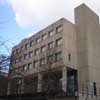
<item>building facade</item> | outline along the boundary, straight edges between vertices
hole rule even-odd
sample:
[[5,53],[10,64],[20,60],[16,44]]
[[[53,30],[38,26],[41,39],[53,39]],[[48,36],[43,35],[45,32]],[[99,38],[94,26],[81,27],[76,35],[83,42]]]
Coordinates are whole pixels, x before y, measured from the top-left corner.
[[[49,95],[57,96],[61,95],[74,96],[78,93],[80,100],[82,96],[87,97],[88,95],[92,97],[95,96],[97,97],[97,94],[100,94],[100,77],[99,79],[100,73],[100,62],[99,60],[100,56],[99,52],[100,46],[99,47],[100,40],[99,36],[100,31],[99,24],[99,17],[89,8],[84,4],[83,4],[76,8],[75,9],[75,24],[71,23],[71,22],[64,18],[61,19],[34,35],[33,36],[21,41],[22,42],[12,49],[12,70],[9,75],[8,94],[23,94],[30,93],[43,92],[48,94]],[[94,82],[96,85],[96,89],[94,89]]]

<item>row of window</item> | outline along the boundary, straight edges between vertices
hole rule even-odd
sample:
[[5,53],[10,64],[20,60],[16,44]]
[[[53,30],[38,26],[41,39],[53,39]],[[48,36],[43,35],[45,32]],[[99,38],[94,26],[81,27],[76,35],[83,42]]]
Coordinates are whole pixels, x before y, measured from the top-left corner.
[[42,39],[41,37],[39,37],[35,39],[30,41],[30,44],[27,43],[27,45],[26,43],[24,48],[22,45],[21,49],[16,49],[16,52],[17,54],[25,49],[27,50],[30,46],[31,47],[36,43],[38,43],[42,41],[40,40],[44,40],[48,38],[48,36],[53,36],[55,33],[59,33],[62,32],[63,28],[62,29],[62,25],[59,25],[56,29],[56,32],[55,31],[55,30],[52,30],[48,32],[49,34],[49,35],[46,33],[42,35]]
[[[61,45],[63,41],[63,40],[64,39],[60,38],[56,40],[56,43],[53,41],[48,44],[48,46],[45,45],[40,48],[36,48],[34,51],[34,54],[33,51],[31,51],[27,54],[24,54],[24,60],[27,59],[32,58],[33,54],[36,55],[37,55],[51,49],[55,47],[57,47]],[[21,62],[21,56],[20,58],[16,59],[15,63],[18,63],[18,59],[19,59],[19,62]]]
[[43,58],[39,60],[37,60],[33,62],[33,66],[32,65],[32,63],[27,64],[29,65],[24,65],[23,68],[24,71],[31,70],[32,68],[32,67],[36,68],[40,66],[41,67],[43,67],[43,65],[48,64],[52,64],[52,63],[63,59],[63,57],[62,52],[58,52],[53,55],[48,56],[48,58],[47,59]]
[[[34,65],[33,63],[34,68],[38,67],[38,66],[42,67],[43,65],[53,63],[54,61],[58,61],[63,59],[63,57],[62,52],[59,52],[53,55],[48,56],[48,58],[47,59],[43,58],[39,60],[34,61]],[[31,70],[32,68],[32,63],[29,63],[28,66],[26,64],[24,67],[25,72],[27,70]]]

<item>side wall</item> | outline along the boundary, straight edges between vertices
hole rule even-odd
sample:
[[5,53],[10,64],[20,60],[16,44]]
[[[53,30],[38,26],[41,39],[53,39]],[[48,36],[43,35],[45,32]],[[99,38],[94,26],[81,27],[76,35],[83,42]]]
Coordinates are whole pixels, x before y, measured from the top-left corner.
[[81,90],[83,84],[85,87],[90,85],[90,82],[92,86],[94,81],[97,83],[97,87],[100,87],[100,77],[99,79],[100,73],[100,60],[99,62],[100,56],[100,36],[99,21],[99,17],[90,9],[85,5],[83,4],[81,5],[75,9],[75,21],[76,29],[77,35],[76,33],[77,39],[77,46],[78,62],[79,66],[78,70],[79,74],[79,86]]
[[[73,24],[70,22],[66,20],[64,22],[64,27],[63,25],[64,30],[63,28],[64,33],[63,31],[64,43],[64,55],[65,53],[64,57],[64,61],[65,65],[66,65],[71,68],[76,69],[77,69],[77,57],[76,42],[76,35],[75,28],[74,24]],[[69,60],[69,56],[70,54],[70,58]]]

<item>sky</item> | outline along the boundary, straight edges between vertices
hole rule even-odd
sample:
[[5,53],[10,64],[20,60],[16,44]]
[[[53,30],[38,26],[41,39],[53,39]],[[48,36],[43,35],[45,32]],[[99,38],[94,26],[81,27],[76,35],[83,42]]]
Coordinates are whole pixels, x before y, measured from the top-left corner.
[[5,54],[9,55],[11,52],[12,47],[18,44],[23,39],[28,37],[44,28],[50,24],[51,24],[61,18],[64,17],[70,21],[74,23],[74,8],[78,6],[83,3],[84,3],[88,6],[100,16],[100,0],[0,0],[0,54]]

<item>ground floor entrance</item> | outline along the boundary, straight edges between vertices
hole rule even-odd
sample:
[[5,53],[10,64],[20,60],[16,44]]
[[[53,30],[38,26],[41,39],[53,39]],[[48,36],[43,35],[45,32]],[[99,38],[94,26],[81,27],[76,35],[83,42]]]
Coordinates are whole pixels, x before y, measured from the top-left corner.
[[[35,75],[28,75],[32,77],[30,77],[26,76],[28,77],[23,77],[19,79],[18,80],[16,77],[12,80],[10,82],[11,85],[10,90],[10,95],[13,94],[27,94],[40,93],[38,92],[42,93],[42,92],[46,94],[46,95],[55,96],[75,96],[75,93],[78,92],[78,87],[77,70],[66,67],[64,69],[62,68],[59,70],[53,70],[46,72],[41,73],[37,73],[37,75],[33,76]],[[16,82],[16,78],[17,80]]]

